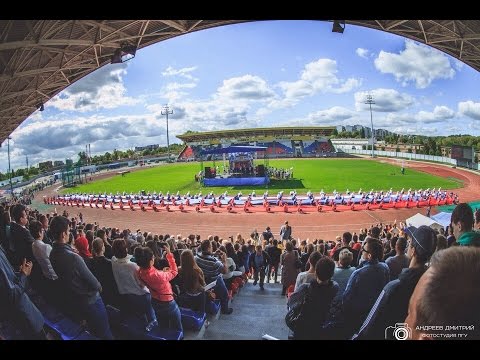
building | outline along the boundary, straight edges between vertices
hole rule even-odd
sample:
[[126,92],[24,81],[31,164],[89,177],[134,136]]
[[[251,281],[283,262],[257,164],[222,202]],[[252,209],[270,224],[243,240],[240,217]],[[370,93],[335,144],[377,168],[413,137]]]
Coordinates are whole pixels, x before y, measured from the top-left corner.
[[178,159],[184,161],[199,158],[201,149],[215,147],[224,147],[232,145],[243,145],[264,146],[267,148],[265,152],[257,152],[257,156],[280,157],[301,157],[334,156],[335,150],[327,138],[333,134],[335,127],[289,127],[267,128],[241,129],[194,133],[187,133],[176,136],[185,143],[185,147],[180,154]]
[[337,139],[331,139],[331,142],[334,147],[336,151],[353,150],[361,150],[367,148],[365,147],[371,144],[371,139],[353,138],[339,138]]
[[135,147],[134,150],[136,152],[142,152],[146,150],[156,150],[160,147],[159,146],[158,144],[152,144],[154,145],[141,146]]
[[54,161],[54,164],[53,162],[54,167],[61,167],[65,165],[65,163],[64,162],[60,160],[61,161]]
[[69,167],[73,166],[73,160],[69,159],[66,159],[65,163],[67,167]]
[[40,162],[38,166],[40,172],[47,171],[51,170],[53,168],[53,164],[52,161],[46,161],[44,162]]

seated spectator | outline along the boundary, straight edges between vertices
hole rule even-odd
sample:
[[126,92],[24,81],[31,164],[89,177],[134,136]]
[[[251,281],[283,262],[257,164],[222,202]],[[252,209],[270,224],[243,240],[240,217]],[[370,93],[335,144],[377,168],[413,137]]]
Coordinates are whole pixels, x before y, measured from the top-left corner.
[[[458,333],[466,334],[466,339],[473,340],[480,340],[480,313],[478,309],[480,298],[480,249],[476,248],[454,247],[435,253],[432,257],[430,266],[417,283],[408,305],[408,315],[404,321],[411,330],[412,339],[416,340],[425,339],[444,339],[445,334],[457,335],[449,339],[459,339]],[[440,325],[444,330],[448,326],[462,326],[461,331],[457,329],[438,331]]]
[[466,203],[462,203],[457,205],[453,212],[451,218],[451,225],[453,229],[453,233],[455,237],[458,244],[462,246],[480,246],[480,233],[473,230],[474,219],[473,216],[473,212],[470,206]]
[[359,252],[358,251],[351,248],[349,244],[352,239],[352,234],[349,232],[345,232],[342,236],[342,242],[340,247],[337,247],[332,256],[334,261],[338,263],[340,251],[344,249],[348,249],[353,255],[352,265],[356,265],[357,263],[358,256]]
[[17,204],[11,209],[11,213],[13,220],[10,224],[10,235],[13,242],[13,249],[12,257],[9,259],[14,269],[18,269],[23,263],[25,258],[28,261],[33,261],[34,259],[32,251],[32,244],[34,239],[26,227],[28,223],[28,218],[25,205]]
[[180,288],[179,305],[203,313],[205,312],[206,294],[204,290],[205,282],[203,271],[198,266],[195,261],[193,254],[191,250],[184,250],[181,255],[181,266],[179,270],[178,280],[177,282]]
[[[313,244],[309,244],[307,245],[305,240],[303,241],[302,242],[302,247],[300,247],[304,250],[301,252],[300,259],[302,265],[300,270],[302,271],[300,272],[304,272],[309,269],[308,259],[313,252],[314,250],[314,246]],[[314,270],[313,268],[313,272],[314,274]]]
[[92,246],[93,258],[87,265],[93,274],[98,280],[102,287],[101,297],[105,304],[111,305],[118,308],[120,304],[120,295],[114,279],[111,260],[106,258],[104,255],[105,251],[104,241],[102,239],[98,238],[93,241]]
[[32,269],[32,262],[28,262],[24,260],[20,267],[20,271],[17,275],[12,266],[8,260],[1,246],[0,247],[0,320],[9,320],[15,325],[19,327],[24,338],[29,339],[46,339],[45,333],[43,329],[44,324],[44,320],[43,316],[36,306],[31,301],[26,292],[27,282],[27,278],[30,274]]
[[167,324],[169,328],[179,331],[183,331],[180,311],[177,304],[174,299],[172,288],[170,282],[178,273],[177,267],[173,256],[168,245],[165,245],[166,257],[170,267],[160,271],[153,266],[154,262],[154,255],[150,248],[146,247],[135,248],[135,256],[137,263],[140,268],[138,271],[139,278],[144,282],[151,292],[152,296],[152,304],[156,312],[157,319]]
[[[69,223],[68,219],[62,216],[55,216],[50,225],[51,234],[54,241],[50,255],[50,260],[54,270],[58,277],[59,284],[59,288],[65,301],[68,306],[62,310],[69,311],[74,317],[78,312],[82,318],[86,320],[90,331],[96,336],[102,339],[113,339],[110,329],[106,310],[102,299],[99,294],[102,290],[101,284],[90,271],[82,258],[74,252],[71,246],[67,243],[69,239]],[[75,312],[70,311],[75,308]]]
[[403,269],[397,280],[390,281],[383,289],[358,333],[354,338],[359,340],[370,339],[374,339],[378,340],[385,339],[395,339],[393,333],[385,329],[398,323],[403,323],[407,313],[409,300],[418,281],[427,269],[426,265],[434,251],[435,245],[435,232],[430,228],[426,226],[421,226],[413,232],[413,235],[408,245],[407,255],[411,259],[408,269]]
[[294,291],[297,291],[298,289],[302,284],[309,283],[316,278],[315,269],[316,264],[318,261],[322,256],[319,252],[315,251],[310,254],[308,261],[309,265],[309,269],[310,270],[299,273],[296,280]]
[[388,243],[389,251],[386,251],[384,256],[383,259],[385,261],[389,258],[394,256],[397,254],[395,248],[396,250],[396,243],[398,239],[398,237],[396,236],[392,236],[392,232],[391,234],[390,232],[386,234],[386,240]]
[[138,265],[131,261],[132,256],[127,253],[127,242],[123,239],[118,239],[114,241],[112,248],[113,253],[112,262],[112,271],[121,299],[120,307],[123,314],[132,314],[144,319],[147,330],[150,330],[159,323],[157,323],[156,315],[151,303],[151,295],[148,289],[138,277]]
[[[227,256],[226,262],[227,268],[227,272],[224,274],[222,274],[223,279],[227,288],[227,289],[231,290],[231,285],[235,277],[239,277],[243,274],[239,271],[235,271],[236,267],[235,261],[232,258],[228,257],[228,253]],[[223,245],[218,248],[223,252],[225,253],[227,252],[226,248]]]
[[107,232],[105,229],[99,229],[96,234],[97,238],[99,238],[103,241],[105,250],[104,253],[105,258],[110,259],[112,258],[113,254],[112,247],[108,239]]
[[228,307],[229,298],[228,295],[228,291],[221,275],[227,272],[226,254],[220,251],[215,254],[219,257],[217,258],[212,255],[212,242],[209,240],[203,240],[200,247],[201,252],[194,257],[197,264],[203,272],[205,277],[205,282],[208,284],[216,280],[216,284],[214,288],[215,295],[220,299],[222,313],[227,314],[231,314],[234,310]]
[[334,273],[335,265],[334,261],[328,257],[322,257],[317,262],[315,268],[316,279],[307,284],[301,285],[297,292],[300,293],[304,292],[306,297],[302,314],[302,319],[294,334],[294,339],[320,339],[324,337],[324,327],[332,301],[338,291],[338,284],[331,280]]
[[396,256],[390,257],[385,261],[388,266],[390,271],[390,280],[394,280],[398,278],[398,276],[403,269],[408,267],[410,262],[409,256],[405,255],[405,250],[407,247],[407,241],[404,237],[400,237],[396,242],[395,246]]

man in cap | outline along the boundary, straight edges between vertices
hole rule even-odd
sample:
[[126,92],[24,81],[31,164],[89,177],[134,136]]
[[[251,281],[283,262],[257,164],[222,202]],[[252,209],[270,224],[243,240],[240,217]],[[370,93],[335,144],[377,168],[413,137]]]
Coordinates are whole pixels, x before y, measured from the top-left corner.
[[[403,269],[398,278],[389,282],[383,289],[369,313],[358,333],[352,338],[357,340],[378,339],[395,339],[395,333],[392,331],[397,323],[403,323],[407,315],[409,300],[420,278],[427,269],[426,264],[435,250],[436,242],[436,235],[433,229],[424,225],[417,228],[413,227],[409,227],[406,232],[409,237],[407,251],[407,255],[410,259],[410,263],[408,268]],[[402,237],[397,241],[404,241]]]

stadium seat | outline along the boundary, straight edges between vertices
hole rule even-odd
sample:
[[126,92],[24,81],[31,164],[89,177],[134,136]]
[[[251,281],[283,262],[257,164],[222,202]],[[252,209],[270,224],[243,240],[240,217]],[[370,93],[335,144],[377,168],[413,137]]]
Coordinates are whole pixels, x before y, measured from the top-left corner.
[[45,324],[50,328],[55,331],[62,340],[72,340],[78,337],[84,331],[84,327],[81,324],[77,323],[66,317],[65,317],[59,321],[54,323],[49,321],[45,318]]
[[190,309],[180,307],[182,325],[184,329],[197,331],[201,329],[204,324],[206,320],[206,313],[204,313],[196,312]]
[[221,305],[220,304],[220,300],[218,299],[214,299],[216,300],[207,300],[206,305],[206,313],[212,315],[216,315],[220,310]]
[[74,340],[101,340],[95,336],[91,334],[87,331],[83,331],[80,335],[73,339]]
[[145,331],[145,326],[144,322],[137,318],[132,318],[126,319],[122,319],[120,323],[120,327],[122,331],[128,339],[143,340],[179,340],[183,339],[183,332],[159,327],[161,326],[154,327],[152,331],[149,332]]

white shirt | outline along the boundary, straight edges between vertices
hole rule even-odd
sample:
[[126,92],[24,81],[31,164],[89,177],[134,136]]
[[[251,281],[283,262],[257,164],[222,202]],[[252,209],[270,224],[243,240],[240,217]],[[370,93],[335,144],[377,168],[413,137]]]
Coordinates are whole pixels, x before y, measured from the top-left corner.
[[142,283],[138,277],[137,270],[140,268],[137,264],[130,261],[132,255],[126,255],[128,256],[122,259],[117,259],[114,255],[111,260],[112,262],[112,269],[115,280],[120,294],[126,294],[143,295],[149,292],[148,288]]
[[45,243],[41,240],[35,240],[32,244],[32,252],[35,258],[39,264],[43,274],[47,279],[54,280],[59,279],[53,268],[49,259],[49,256],[52,249],[51,245]]

